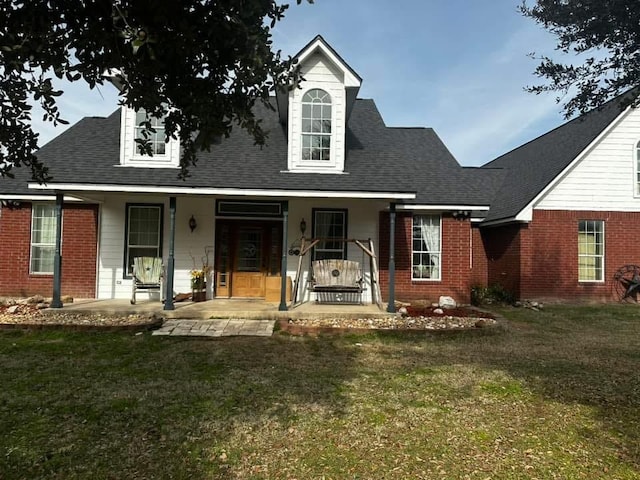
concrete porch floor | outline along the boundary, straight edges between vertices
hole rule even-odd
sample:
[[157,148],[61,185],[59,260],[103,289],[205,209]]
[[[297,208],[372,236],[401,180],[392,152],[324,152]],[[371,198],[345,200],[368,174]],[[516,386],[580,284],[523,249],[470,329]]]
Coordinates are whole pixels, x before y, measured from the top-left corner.
[[185,319],[202,320],[214,318],[223,319],[244,319],[267,320],[306,318],[353,318],[394,315],[381,310],[374,304],[359,305],[339,304],[318,304],[314,302],[305,303],[286,311],[278,311],[279,303],[266,302],[260,299],[217,299],[200,302],[187,301],[174,303],[175,310],[163,310],[164,304],[158,301],[146,300],[138,300],[135,305],[131,305],[129,299],[110,299],[106,300],[88,299],[80,299],[70,303],[66,304],[60,309],[47,309],[51,311],[65,311],[71,313],[78,313],[108,315],[120,315],[151,314],[168,319]]

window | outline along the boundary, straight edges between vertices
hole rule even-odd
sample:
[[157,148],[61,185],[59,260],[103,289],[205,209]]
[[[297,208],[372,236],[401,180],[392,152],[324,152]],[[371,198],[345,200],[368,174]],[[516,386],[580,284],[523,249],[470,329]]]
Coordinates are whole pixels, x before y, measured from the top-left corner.
[[600,220],[586,220],[579,222],[578,231],[578,280],[583,282],[594,281],[603,281],[604,267],[603,269],[604,255],[604,222]]
[[319,210],[313,209],[313,237],[324,239],[315,246],[313,253],[313,260],[332,259],[346,259],[346,242],[342,241],[346,239],[347,227],[347,210]]
[[302,103],[302,161],[330,161],[331,134],[332,125],[331,118],[332,111],[331,102],[331,96],[326,92],[319,89],[312,89],[303,96]]
[[417,215],[413,217],[412,236],[412,279],[417,280],[440,280],[441,264],[441,219],[439,215]]
[[[135,138],[143,140],[147,139],[149,142],[151,150],[154,156],[159,155],[165,155],[166,153],[165,131],[164,124],[164,118],[149,117],[148,121],[155,132],[147,132],[145,138],[144,127],[140,125],[147,120],[145,110],[141,109],[136,112],[135,121]],[[141,155],[137,141],[135,145],[136,150],[135,155]]]
[[56,233],[57,222],[56,219],[56,206],[52,204],[34,204],[32,208],[31,238],[30,259],[30,273],[39,274],[52,274],[54,269],[54,264]]
[[125,275],[129,277],[132,273],[133,259],[136,257],[161,257],[162,253],[162,246],[161,242],[162,234],[162,225],[163,205],[127,205],[126,236],[125,269]]

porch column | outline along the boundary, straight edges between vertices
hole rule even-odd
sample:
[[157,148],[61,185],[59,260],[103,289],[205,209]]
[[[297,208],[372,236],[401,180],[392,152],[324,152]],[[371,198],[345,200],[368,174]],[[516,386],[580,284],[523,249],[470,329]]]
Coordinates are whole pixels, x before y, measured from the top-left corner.
[[175,246],[176,206],[176,197],[170,197],[169,202],[169,219],[170,223],[169,238],[169,249],[166,274],[166,284],[164,310],[175,310],[173,299],[174,273],[175,261],[174,254]]
[[395,231],[396,209],[396,203],[390,203],[389,226],[390,231],[389,244],[389,264],[388,268],[389,272],[389,294],[387,312],[392,313],[396,313],[395,304]]
[[288,311],[286,300],[287,272],[287,256],[288,224],[288,201],[283,201],[282,204],[283,217],[282,243],[281,278],[281,290],[280,303],[278,309],[280,311]]
[[51,300],[50,308],[62,308],[63,305],[61,299],[61,274],[62,262],[61,247],[62,225],[62,217],[64,194],[60,193],[56,193],[56,234],[54,260],[53,287],[52,302]]

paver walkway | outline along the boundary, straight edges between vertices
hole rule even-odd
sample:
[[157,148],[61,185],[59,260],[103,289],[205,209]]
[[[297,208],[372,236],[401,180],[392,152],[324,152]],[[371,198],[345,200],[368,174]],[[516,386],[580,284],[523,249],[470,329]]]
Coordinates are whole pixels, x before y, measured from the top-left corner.
[[225,336],[271,336],[273,332],[275,322],[271,320],[233,319],[190,320],[182,319],[171,319],[165,321],[162,327],[154,331],[151,335],[190,336],[218,337]]

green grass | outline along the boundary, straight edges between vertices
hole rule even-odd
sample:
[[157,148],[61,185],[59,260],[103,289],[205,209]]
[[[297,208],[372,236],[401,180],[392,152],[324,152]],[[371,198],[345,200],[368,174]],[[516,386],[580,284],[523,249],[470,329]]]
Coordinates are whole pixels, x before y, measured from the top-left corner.
[[581,307],[549,307],[541,312],[509,308],[500,312],[508,318],[500,328],[461,333],[431,335],[401,334],[308,338],[277,335],[271,338],[229,338],[209,339],[156,337],[146,334],[0,331],[0,479],[121,479],[125,478],[182,479],[521,479],[640,479],[640,308],[636,306],[585,306]]

